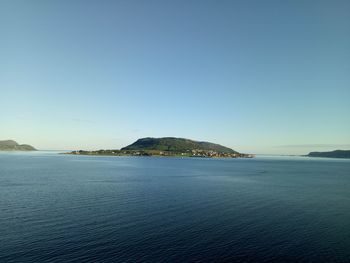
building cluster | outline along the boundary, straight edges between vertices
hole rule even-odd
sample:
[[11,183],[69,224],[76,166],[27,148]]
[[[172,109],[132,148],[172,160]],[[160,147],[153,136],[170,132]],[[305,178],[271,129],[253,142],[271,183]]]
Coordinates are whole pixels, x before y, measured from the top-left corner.
[[238,153],[232,153],[222,152],[218,152],[211,150],[208,151],[204,150],[192,150],[191,153],[193,157],[209,157],[214,158],[212,157],[221,158],[237,158],[239,157],[250,158],[254,157],[251,155],[244,154]]
[[87,151],[83,151],[81,150],[77,151],[73,151],[69,154],[96,155],[105,155],[128,156],[173,156],[194,157],[217,158],[253,158],[254,156],[249,154],[233,153],[219,152],[211,150],[205,150],[195,149],[193,150],[188,150],[184,152],[178,151],[169,151],[147,150],[128,150],[124,151],[116,150],[109,150]]

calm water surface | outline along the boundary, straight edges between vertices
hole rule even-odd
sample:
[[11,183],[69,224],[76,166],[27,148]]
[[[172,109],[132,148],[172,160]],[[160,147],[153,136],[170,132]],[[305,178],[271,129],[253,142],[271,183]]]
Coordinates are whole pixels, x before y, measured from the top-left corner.
[[131,157],[98,157],[61,155],[54,153],[37,152],[33,153],[0,153],[0,262],[204,262],[208,261],[253,262],[350,262],[350,160],[290,158],[218,159]]

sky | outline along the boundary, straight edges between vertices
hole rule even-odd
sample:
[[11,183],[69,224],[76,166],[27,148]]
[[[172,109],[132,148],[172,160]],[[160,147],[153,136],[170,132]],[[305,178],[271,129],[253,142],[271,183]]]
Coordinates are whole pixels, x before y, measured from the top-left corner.
[[273,154],[304,154],[316,150],[350,149],[350,1],[295,0],[291,1],[246,1],[164,0],[86,1],[2,0],[0,4],[0,139],[14,139],[20,143],[30,144],[42,150],[107,149],[123,147],[142,137],[159,137],[172,136],[219,143],[241,152]]

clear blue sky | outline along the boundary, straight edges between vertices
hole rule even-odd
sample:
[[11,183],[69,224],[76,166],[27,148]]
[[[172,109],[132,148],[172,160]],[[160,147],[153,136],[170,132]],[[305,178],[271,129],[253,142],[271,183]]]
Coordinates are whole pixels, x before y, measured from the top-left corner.
[[0,139],[14,139],[21,143],[29,143],[41,149],[82,149],[119,148],[141,137],[175,136],[217,142],[243,152],[262,153],[305,153],[311,150],[350,149],[350,1],[297,1],[200,1],[129,1],[30,1],[2,0],[0,4],[0,87],[1,91],[0,116],[1,122]]

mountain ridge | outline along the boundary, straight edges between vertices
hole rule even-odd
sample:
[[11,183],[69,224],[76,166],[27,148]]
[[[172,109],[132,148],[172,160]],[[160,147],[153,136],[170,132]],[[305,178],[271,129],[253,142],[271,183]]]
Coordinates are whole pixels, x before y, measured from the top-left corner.
[[335,151],[319,152],[311,152],[307,155],[305,156],[312,157],[320,157],[337,158],[350,158],[350,150],[333,150]]
[[203,141],[197,141],[185,138],[169,137],[153,138],[155,137],[148,137],[144,138],[141,138],[129,145],[125,147],[121,148],[121,150],[148,150],[171,151],[175,151],[179,152],[195,150],[212,151],[223,153],[239,153],[232,149],[219,144]]
[[0,140],[0,151],[34,151],[38,150],[36,149],[32,146],[27,144],[18,144],[16,141],[12,140]]

